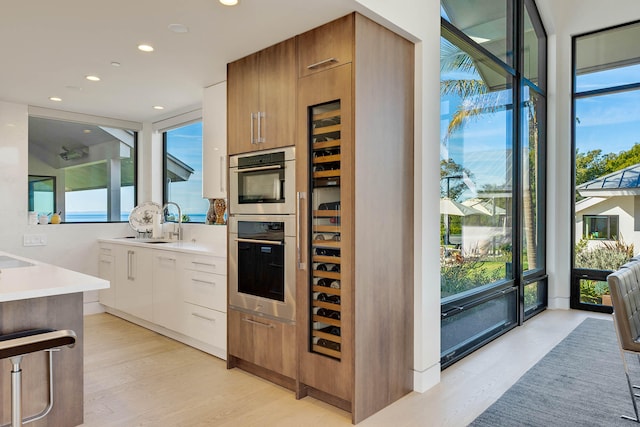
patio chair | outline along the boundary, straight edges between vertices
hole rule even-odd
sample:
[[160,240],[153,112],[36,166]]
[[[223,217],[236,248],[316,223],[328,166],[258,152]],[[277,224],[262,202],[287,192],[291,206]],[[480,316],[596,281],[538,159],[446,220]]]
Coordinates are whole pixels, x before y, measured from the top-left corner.
[[621,415],[622,418],[640,423],[636,398],[634,390],[637,386],[632,385],[625,353],[633,353],[640,357],[640,262],[631,263],[609,275],[607,279],[611,294],[613,307],[613,318],[623,364],[634,411],[635,417]]

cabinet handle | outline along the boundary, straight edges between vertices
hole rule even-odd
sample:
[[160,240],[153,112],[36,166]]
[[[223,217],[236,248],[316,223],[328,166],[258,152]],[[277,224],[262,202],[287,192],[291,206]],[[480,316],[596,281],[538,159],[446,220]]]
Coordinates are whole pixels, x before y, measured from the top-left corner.
[[276,245],[280,246],[284,245],[284,242],[280,241],[264,240],[256,239],[236,238],[235,241],[238,242],[252,243],[261,244]]
[[225,179],[226,175],[225,160],[225,156],[220,156],[220,191],[221,193],[225,193]]
[[298,270],[306,270],[306,265],[302,262],[301,247],[301,214],[302,216],[301,207],[301,200],[306,198],[306,192],[297,192],[297,205],[296,226],[296,240],[297,260]]
[[158,259],[161,260],[175,262],[176,260],[175,258],[169,257],[158,256]]
[[250,113],[250,126],[251,140],[251,144],[255,144],[256,143],[256,139],[254,136],[254,112]]
[[262,122],[262,118],[265,118],[265,113],[263,112],[258,112],[257,114],[256,112],[257,118],[257,143],[263,143],[265,142],[265,138],[263,136]]
[[192,264],[197,265],[205,266],[209,267],[216,268],[216,264],[207,263],[203,262],[192,261]]
[[327,59],[326,59],[313,64],[307,66],[308,69],[312,69],[317,68],[323,65],[331,63],[337,63],[338,61],[338,59],[334,57],[332,57]]
[[261,166],[249,168],[236,169],[234,168],[233,172],[237,173],[241,173],[258,171],[271,170],[280,169],[284,166],[280,165],[270,165],[268,166]]
[[208,285],[215,286],[216,283],[214,282],[207,281],[199,279],[193,278],[192,279],[193,282],[202,283]]
[[216,319],[201,315],[197,313],[193,312],[192,311],[191,315],[198,318],[208,321],[213,322],[215,322]]
[[244,316],[241,320],[248,323],[256,325],[261,326],[268,328],[275,328],[275,325],[274,325],[270,323],[265,323],[257,321],[245,317]]
[[133,262],[134,251],[128,250],[127,253],[127,258],[128,256],[127,263],[127,279],[129,280],[133,280],[135,279],[133,275],[133,270],[132,266]]

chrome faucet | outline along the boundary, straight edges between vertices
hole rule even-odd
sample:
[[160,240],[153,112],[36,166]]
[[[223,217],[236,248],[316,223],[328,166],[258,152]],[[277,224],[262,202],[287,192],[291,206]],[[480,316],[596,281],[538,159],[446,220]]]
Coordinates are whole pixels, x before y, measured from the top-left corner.
[[175,236],[177,240],[182,240],[182,226],[181,228],[182,220],[182,215],[180,206],[177,203],[173,202],[166,202],[162,208],[163,216],[165,215],[165,210],[168,206],[169,205],[173,205],[177,208],[178,212],[177,231],[175,230],[168,233],[170,238],[172,238]]

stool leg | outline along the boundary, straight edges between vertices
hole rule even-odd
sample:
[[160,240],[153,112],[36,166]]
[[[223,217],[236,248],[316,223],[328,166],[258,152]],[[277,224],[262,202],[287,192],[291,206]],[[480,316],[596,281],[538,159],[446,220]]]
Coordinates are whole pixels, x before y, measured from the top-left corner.
[[12,396],[12,427],[18,427],[22,426],[21,397],[22,372],[20,366],[22,360],[22,356],[17,356],[10,359],[12,366],[11,376]]

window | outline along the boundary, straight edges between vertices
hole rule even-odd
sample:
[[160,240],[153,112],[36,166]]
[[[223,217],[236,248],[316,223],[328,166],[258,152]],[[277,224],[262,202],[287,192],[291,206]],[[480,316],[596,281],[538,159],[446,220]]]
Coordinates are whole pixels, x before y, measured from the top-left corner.
[[588,215],[584,215],[583,218],[584,228],[584,232],[583,234],[586,239],[603,240],[617,240],[618,236],[618,216]]
[[441,176],[441,237],[441,365],[445,367],[546,308],[547,284],[545,260],[545,203],[546,35],[534,2],[530,0],[441,0]]
[[56,211],[55,198],[56,200],[56,186],[55,177],[47,176],[37,176],[29,175],[28,179],[29,189],[29,202],[28,211],[40,214],[48,214]]
[[29,209],[42,214],[47,214],[57,211],[61,212],[62,221],[66,223],[83,222],[117,222],[126,221],[135,204],[135,162],[137,133],[131,130],[92,124],[82,123],[30,116],[28,133],[29,143]]
[[[204,223],[209,205],[209,201],[202,198],[202,122],[199,121],[169,130],[163,133],[164,147],[164,202],[174,202],[181,207],[183,222]],[[171,215],[167,218],[171,221]]]
[[640,23],[636,22],[573,37],[573,109],[572,132],[574,176],[573,223],[573,258],[570,301],[573,308],[595,311],[612,312],[607,301],[608,288],[602,285],[610,271],[616,270],[633,256],[640,244],[640,146],[638,138],[640,131],[640,117],[636,112],[640,103],[640,49],[636,42],[640,34]]

